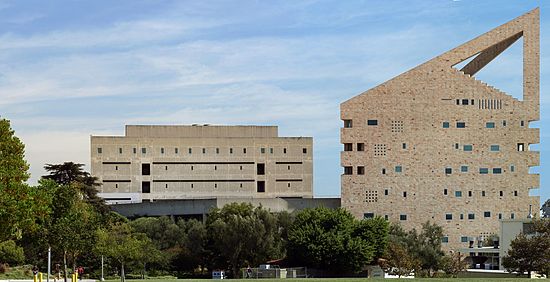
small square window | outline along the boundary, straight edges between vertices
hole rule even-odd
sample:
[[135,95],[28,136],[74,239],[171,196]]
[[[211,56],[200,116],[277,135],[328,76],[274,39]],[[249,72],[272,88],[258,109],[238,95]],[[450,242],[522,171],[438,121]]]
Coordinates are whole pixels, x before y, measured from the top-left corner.
[[142,154],[146,154],[146,148],[141,148],[141,150]]
[[463,145],[463,150],[466,151],[472,151],[473,149],[473,145]]
[[345,166],[347,167],[344,167],[344,175],[352,175],[353,173],[353,167],[349,166]]
[[491,212],[489,211],[485,211],[484,213],[484,217],[487,218],[491,217]]
[[493,174],[501,174],[502,173],[502,169],[500,168],[493,168]]
[[265,148],[261,148],[261,150],[260,150],[263,155],[265,152]]
[[400,220],[403,221],[407,220],[407,215],[405,214],[401,214],[400,216]]
[[462,166],[461,167],[461,172],[468,172],[468,166],[464,165]]
[[386,213],[386,215],[384,215],[384,219],[387,220],[389,219],[389,217]]
[[486,128],[495,128],[495,123],[493,122],[487,122],[486,124]]
[[462,192],[460,191],[455,191],[455,197],[462,197]]
[[491,145],[490,147],[490,151],[495,152],[496,152],[500,151],[500,146],[498,145]]
[[352,128],[352,120],[350,119],[346,120],[342,120],[344,121],[344,128]]
[[364,175],[364,166],[358,166],[357,169],[357,174],[360,175]]
[[452,168],[445,168],[445,174],[452,174]]
[[480,168],[479,171],[480,174],[488,174],[488,170],[489,172],[488,168]]
[[357,143],[357,151],[364,151],[364,143]]
[[443,122],[442,125],[443,128],[449,128],[450,126],[449,122]]
[[456,127],[459,128],[465,128],[466,127],[465,122],[457,122]]
[[464,243],[465,243],[469,242],[469,237],[465,236],[462,236],[461,238],[461,242]]
[[102,148],[97,148],[97,152],[98,154],[102,154]]
[[470,220],[474,220],[475,218],[475,214],[473,213],[469,213],[468,216],[469,221]]
[[462,99],[462,105],[468,105],[469,104],[469,100],[467,99]]
[[452,214],[451,213],[447,213],[445,216],[446,220],[452,220]]
[[401,173],[402,171],[402,166],[395,166],[395,172],[397,173]]
[[367,219],[374,218],[374,213],[364,213],[364,219]]
[[344,143],[344,151],[352,151],[353,149],[353,144],[351,143]]
[[448,236],[443,236],[441,240],[442,243],[448,243],[449,239]]
[[307,154],[307,148],[303,148],[303,154]]
[[378,125],[378,120],[368,120],[367,123],[368,126],[374,126]]

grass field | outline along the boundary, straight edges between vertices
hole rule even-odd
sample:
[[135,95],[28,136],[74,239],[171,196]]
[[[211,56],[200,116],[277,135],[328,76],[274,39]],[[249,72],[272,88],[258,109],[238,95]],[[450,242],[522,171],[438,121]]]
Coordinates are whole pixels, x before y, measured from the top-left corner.
[[[392,279],[386,280],[392,282],[422,281],[437,282],[443,281],[466,282],[496,282],[500,281],[509,282],[521,281],[523,282],[529,280],[526,278],[448,278],[444,279],[434,278],[421,278],[417,279]],[[242,282],[294,282],[298,281],[303,282],[348,282],[346,281],[355,282],[364,281],[366,278],[308,278],[306,279],[238,279],[229,279],[229,281]],[[174,282],[174,280],[148,279],[147,278],[146,282]],[[184,281],[195,282],[204,282],[205,279],[200,280],[198,279],[187,279]],[[108,282],[118,282],[121,280],[105,280]],[[136,282],[145,280],[126,280],[130,282],[134,281]],[[377,278],[372,280],[378,280]]]

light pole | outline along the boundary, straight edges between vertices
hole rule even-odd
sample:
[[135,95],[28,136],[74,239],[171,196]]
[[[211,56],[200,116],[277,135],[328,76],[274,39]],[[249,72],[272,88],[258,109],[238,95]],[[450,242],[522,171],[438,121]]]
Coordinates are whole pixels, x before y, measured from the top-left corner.
[[48,247],[48,258],[47,275],[47,282],[49,282],[50,278],[51,268],[51,247]]

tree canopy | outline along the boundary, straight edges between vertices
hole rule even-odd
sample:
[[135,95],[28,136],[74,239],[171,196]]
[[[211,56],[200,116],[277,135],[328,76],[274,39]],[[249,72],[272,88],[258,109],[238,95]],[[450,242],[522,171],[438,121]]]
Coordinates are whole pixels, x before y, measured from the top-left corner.
[[550,219],[542,219],[533,221],[534,229],[534,234],[528,234],[520,233],[511,243],[510,248],[507,254],[503,259],[502,265],[509,271],[521,273],[536,271],[547,276],[547,278],[550,274]]

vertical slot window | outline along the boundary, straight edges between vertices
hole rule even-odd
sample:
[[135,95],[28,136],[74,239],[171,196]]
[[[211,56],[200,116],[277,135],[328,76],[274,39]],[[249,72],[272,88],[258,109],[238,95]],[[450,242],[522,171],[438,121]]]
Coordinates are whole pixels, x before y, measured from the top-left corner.
[[260,193],[264,193],[265,191],[265,181],[257,181],[257,192]]
[[151,186],[149,181],[143,181],[142,184],[142,193],[150,193],[151,189]]

